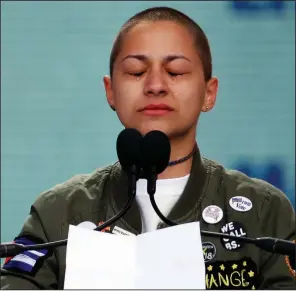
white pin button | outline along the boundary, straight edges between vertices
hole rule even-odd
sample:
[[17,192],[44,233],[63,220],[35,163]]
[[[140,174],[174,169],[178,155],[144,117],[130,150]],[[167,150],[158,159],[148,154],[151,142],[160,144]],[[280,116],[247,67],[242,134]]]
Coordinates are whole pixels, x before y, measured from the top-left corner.
[[215,224],[219,222],[223,217],[223,212],[221,208],[215,205],[210,205],[205,208],[202,213],[202,218],[203,216],[204,221],[210,224]]
[[96,228],[97,227],[93,222],[87,221],[83,221],[85,222],[82,222],[76,226],[78,226],[86,229],[92,229],[92,230]]
[[251,200],[243,196],[234,196],[236,197],[232,197],[229,201],[230,206],[235,210],[238,211],[242,212],[246,212],[250,210],[252,208],[252,204]]

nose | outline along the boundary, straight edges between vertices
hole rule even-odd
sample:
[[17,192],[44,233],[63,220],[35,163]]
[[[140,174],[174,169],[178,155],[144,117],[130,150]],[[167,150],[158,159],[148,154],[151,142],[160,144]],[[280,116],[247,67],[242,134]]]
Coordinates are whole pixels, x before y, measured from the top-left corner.
[[150,71],[149,73],[146,80],[144,90],[145,95],[151,97],[163,97],[167,95],[168,93],[168,89],[164,74],[160,71]]

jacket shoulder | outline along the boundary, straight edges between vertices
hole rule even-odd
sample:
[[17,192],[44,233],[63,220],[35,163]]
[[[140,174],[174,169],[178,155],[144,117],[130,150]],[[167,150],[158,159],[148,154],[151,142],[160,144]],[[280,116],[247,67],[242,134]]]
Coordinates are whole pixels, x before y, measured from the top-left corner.
[[280,189],[276,187],[264,180],[248,176],[242,172],[234,169],[229,169],[224,167],[220,164],[214,161],[207,160],[211,167],[211,172],[213,177],[219,178],[223,180],[224,186],[226,187],[228,195],[232,196],[239,195],[254,199],[261,202],[268,201],[272,200],[290,204],[290,202],[286,195]]
[[288,199],[284,193],[278,188],[274,186],[266,181],[257,178],[251,177],[237,170],[229,169],[225,169],[225,178],[236,186],[237,190],[249,189],[250,190],[255,193],[256,193],[257,197],[263,199],[277,199],[284,200]]
[[97,169],[93,172],[88,174],[78,174],[65,181],[54,186],[40,193],[33,205],[37,209],[45,205],[49,206],[57,202],[61,203],[70,200],[76,196],[79,192],[80,196],[87,195],[85,196],[95,195],[94,192],[96,192],[96,195],[100,193],[97,191],[90,191],[94,188],[99,189],[103,187],[103,185],[111,174],[113,169],[117,164],[113,164]]

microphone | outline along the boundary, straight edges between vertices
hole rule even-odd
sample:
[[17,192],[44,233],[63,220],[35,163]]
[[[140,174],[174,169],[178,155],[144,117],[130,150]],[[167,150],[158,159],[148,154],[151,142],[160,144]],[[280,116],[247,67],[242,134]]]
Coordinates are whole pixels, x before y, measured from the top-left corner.
[[156,191],[156,187],[157,175],[165,170],[168,165],[170,157],[171,149],[170,142],[166,134],[160,131],[154,130],[146,134],[142,141],[142,147],[141,145],[142,153],[142,163],[144,174],[143,178],[147,178],[147,193],[149,194],[150,200],[154,210],[161,219],[163,221],[168,225],[173,226],[177,224],[169,220],[161,213],[156,204],[154,197]]
[[[136,195],[136,187],[137,177],[140,170],[140,151],[142,136],[137,130],[131,129],[125,129],[118,136],[116,145],[118,158],[124,172],[126,172],[128,176],[128,189],[129,197],[127,202],[121,211],[117,214],[98,227],[93,230],[100,231],[109,226],[119,219],[129,210]],[[0,257],[2,258],[15,256],[16,255],[27,250],[37,250],[58,247],[66,245],[68,240],[64,239],[58,241],[41,244],[33,245],[29,245],[25,246],[20,244],[0,244]]]
[[123,130],[118,136],[116,144],[117,154],[119,161],[124,172],[128,174],[137,175],[138,177],[141,167],[141,143],[143,138],[140,132],[135,129],[129,128]]
[[155,194],[156,188],[156,182],[158,174],[159,174],[165,170],[169,162],[171,150],[169,138],[161,131],[154,130],[146,134],[143,139],[141,145],[141,162],[144,174],[144,176],[147,180],[147,191],[150,196]]
[[126,172],[128,176],[128,191],[129,197],[127,202],[123,209],[116,215],[103,224],[93,230],[100,231],[106,227],[109,226],[118,220],[129,210],[136,195],[136,183],[138,179],[141,168],[140,162],[141,156],[141,146],[142,136],[139,131],[131,128],[127,129],[124,129],[118,136],[116,145],[118,158],[124,172]]

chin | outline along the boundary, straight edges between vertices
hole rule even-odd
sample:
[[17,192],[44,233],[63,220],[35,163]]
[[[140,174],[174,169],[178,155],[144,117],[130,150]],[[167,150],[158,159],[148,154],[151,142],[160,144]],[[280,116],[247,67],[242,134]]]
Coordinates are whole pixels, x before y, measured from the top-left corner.
[[143,136],[147,134],[148,132],[156,130],[160,131],[164,133],[165,133],[169,138],[173,131],[172,129],[168,127],[168,125],[163,124],[159,124],[151,122],[143,124],[142,125],[137,127],[136,129],[140,131],[140,132]]
[[149,132],[155,130],[161,131],[167,135],[169,139],[173,139],[187,136],[189,134],[196,129],[195,128],[192,124],[186,126],[186,124],[180,124],[173,122],[166,122],[158,120],[148,120],[150,121],[140,122],[134,122],[127,124],[127,123],[123,125],[127,128],[133,128],[137,130],[144,136]]
[[183,139],[191,135],[195,137],[196,133],[195,130],[197,129],[194,127],[184,127],[186,126],[180,127],[164,124],[155,124],[151,123],[149,124],[143,124],[142,126],[138,126],[136,129],[144,136],[149,132],[155,130],[161,131],[162,132],[166,134],[170,140],[179,139]]

